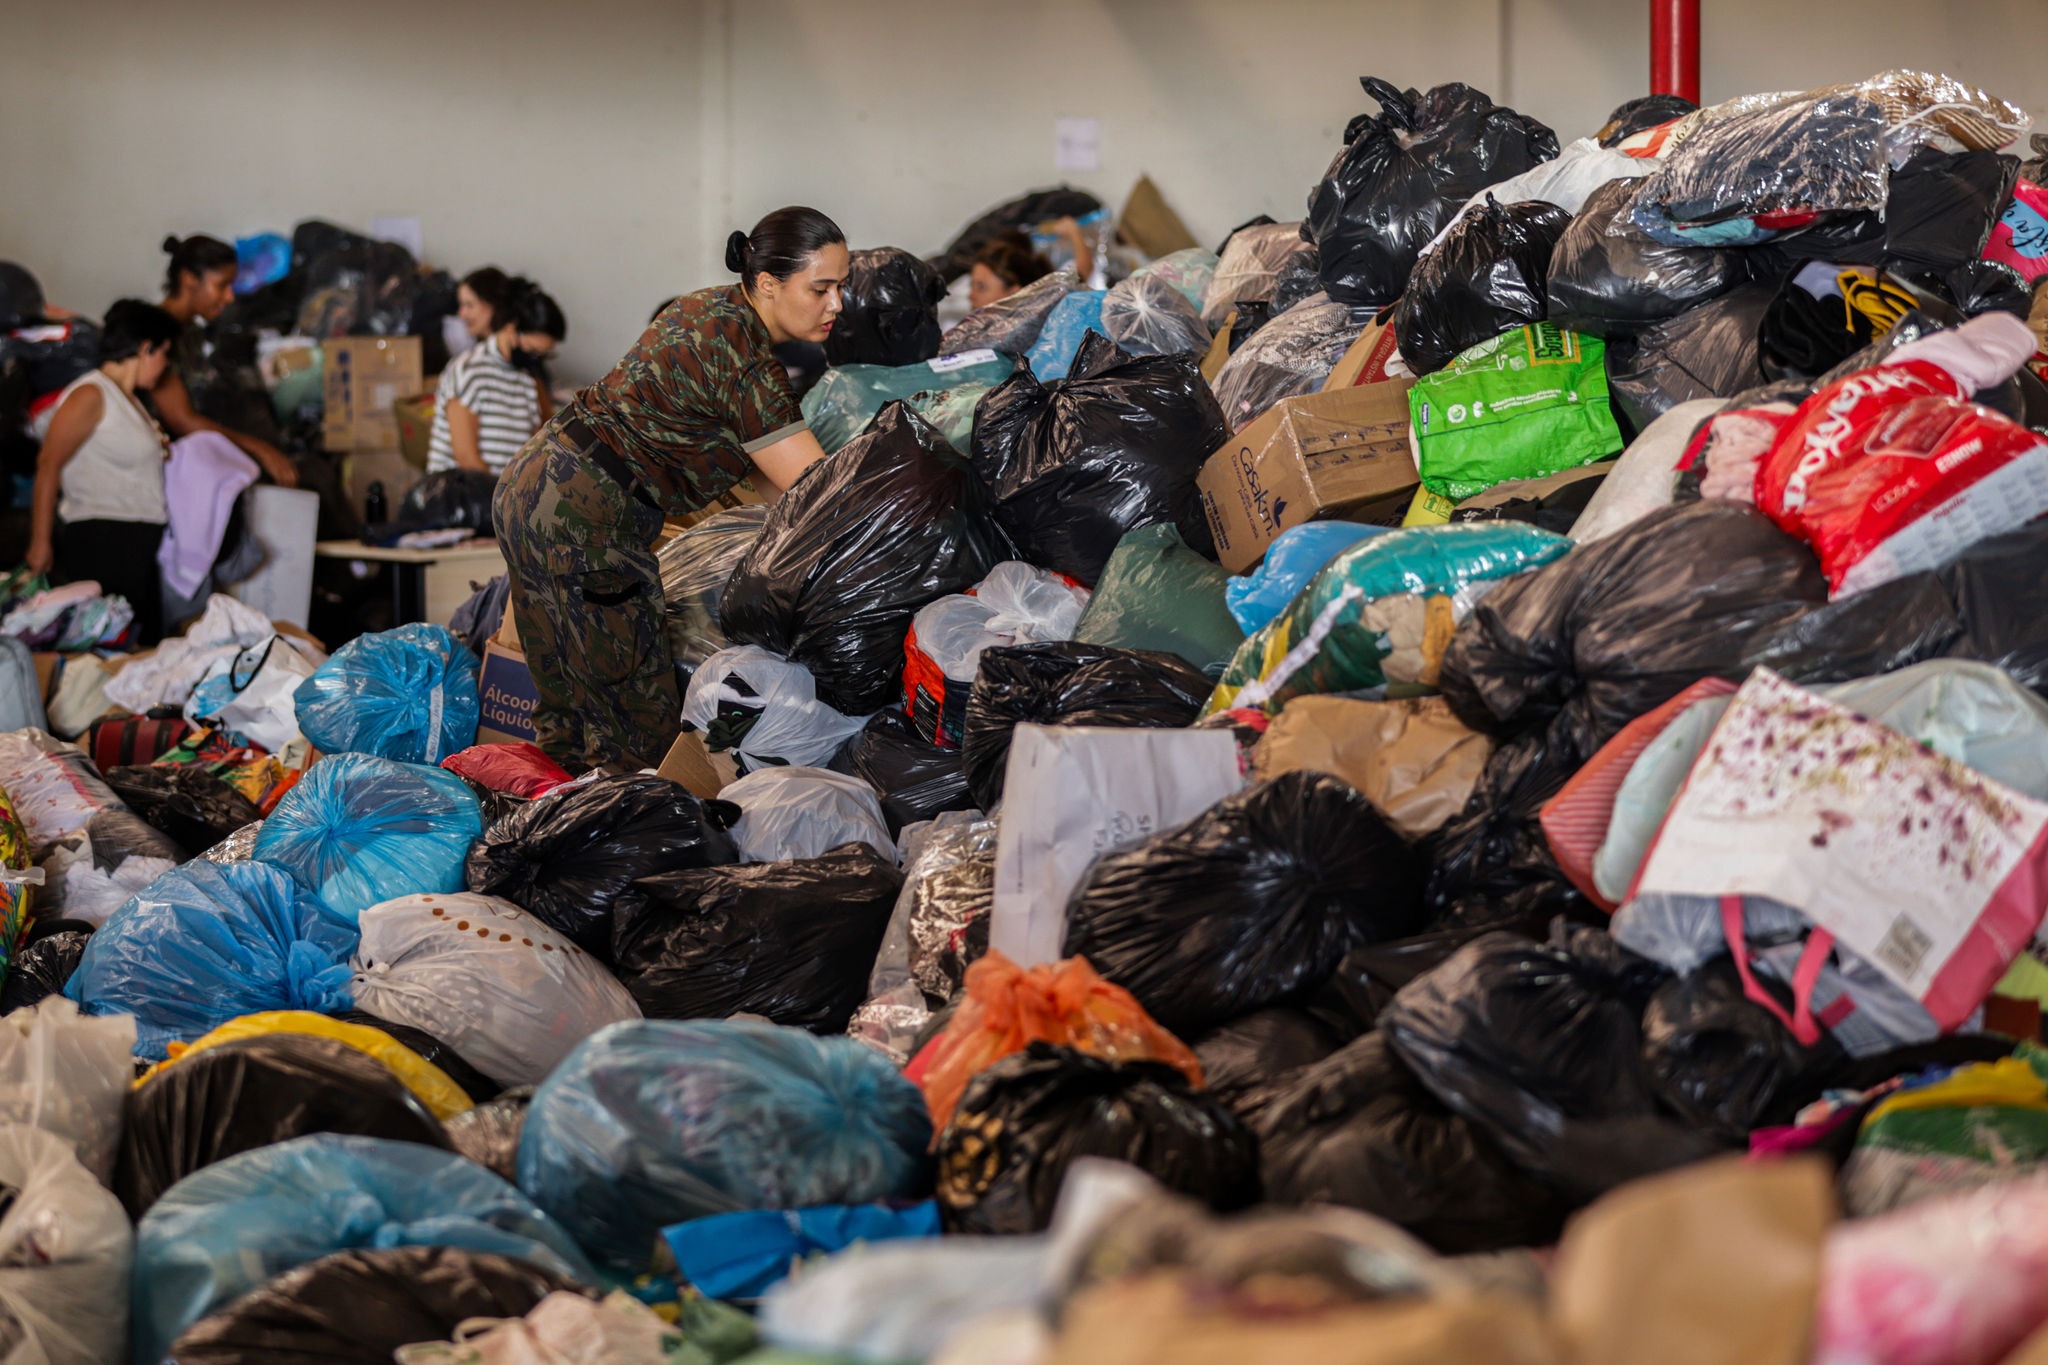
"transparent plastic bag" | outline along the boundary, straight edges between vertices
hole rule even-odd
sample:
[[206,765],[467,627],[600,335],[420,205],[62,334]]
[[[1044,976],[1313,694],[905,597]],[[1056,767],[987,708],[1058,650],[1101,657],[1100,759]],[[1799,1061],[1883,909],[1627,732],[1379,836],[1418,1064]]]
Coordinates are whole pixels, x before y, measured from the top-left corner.
[[[849,1032],[901,1063],[909,1061],[912,1045],[930,1015],[926,994],[919,983],[920,958],[929,955],[931,942],[950,942],[957,930],[964,944],[967,923],[978,918],[982,924],[981,947],[986,948],[986,921],[992,903],[996,824],[976,811],[942,812],[936,819],[905,827],[900,834],[905,878],[870,976],[868,1001],[856,1013]],[[979,865],[964,881],[959,874],[970,861]],[[956,950],[955,962],[966,955]]]
[[123,1126],[123,1105],[133,1079],[136,1020],[120,1014],[96,1018],[82,1015],[74,1002],[58,994],[0,1019],[0,1124],[21,1124],[47,1131],[69,1143],[82,1164],[103,1184],[110,1180]]
[[1199,319],[1219,263],[1218,254],[1199,247],[1189,247],[1161,256],[1138,269],[1131,277],[1157,280],[1170,284],[1186,298]]
[[1230,611],[1245,634],[1258,631],[1278,616],[1310,580],[1337,554],[1388,529],[1340,521],[1316,521],[1285,529],[1271,544],[1259,564],[1247,574],[1229,579],[1224,592]]
[[588,953],[509,901],[470,893],[405,896],[370,908],[361,915],[362,940],[353,960],[351,988],[356,1006],[382,1018],[423,1030],[446,1043],[469,1064],[504,1086],[539,1084],[576,1045],[610,1023],[639,1018],[639,1008],[610,972]]
[[1317,292],[1276,317],[1237,349],[1216,375],[1213,388],[1232,431],[1240,430],[1284,398],[1317,391],[1372,318],[1372,311],[1332,301],[1326,293]]
[[766,504],[751,504],[713,515],[662,544],[657,553],[667,611],[669,644],[679,664],[692,669],[730,644],[718,624],[718,606],[733,572],[760,535],[768,513]]
[[1241,304],[1270,300],[1279,271],[1295,256],[1313,248],[1301,237],[1300,222],[1259,224],[1238,229],[1230,236],[1212,273],[1201,304],[1201,319],[1212,329],[1220,327],[1231,311]]
[[442,770],[361,754],[345,754],[322,759],[285,795],[264,822],[255,846],[255,858],[285,869],[338,915],[352,921],[365,908],[401,895],[456,892],[464,886],[464,859],[484,827],[480,804],[460,777]]
[[919,611],[913,622],[917,646],[947,679],[972,683],[982,651],[989,647],[1071,639],[1090,598],[1089,592],[1056,573],[1011,559],[995,566],[970,596],[956,595],[941,598]]
[[7,1360],[24,1365],[105,1365],[120,1360],[127,1344],[133,1235],[121,1205],[78,1161],[61,1138],[33,1127],[0,1125],[0,1182],[11,1196],[0,1219],[0,1339],[6,1340]]
[[443,626],[415,622],[386,632],[359,636],[342,647],[298,687],[294,696],[299,730],[324,754],[366,753],[400,762],[432,764],[475,743],[480,706],[476,658]]
[[1181,288],[1165,278],[1136,274],[1111,287],[1103,301],[1101,317],[1104,333],[1123,350],[1138,355],[1165,355],[1205,351],[1211,341],[1210,330]]
[[60,741],[41,730],[25,729],[0,734],[0,789],[6,792],[25,829],[32,852],[81,831],[98,811],[126,808],[104,781],[80,747]]
[[1059,269],[999,301],[975,311],[944,335],[940,349],[941,356],[952,357],[988,349],[1009,357],[1022,358],[1032,349],[1052,312],[1066,295],[1081,289],[1081,281],[1071,269]]
[[685,1351],[685,1334],[631,1295],[616,1290],[601,1302],[579,1293],[558,1291],[546,1297],[525,1317],[489,1323],[487,1319],[469,1319],[458,1329],[454,1341],[411,1344],[400,1348],[394,1357],[399,1365],[668,1365]]
[[684,696],[682,724],[703,733],[709,750],[732,753],[748,767],[782,765],[816,766],[825,763],[845,741],[860,731],[866,720],[841,714],[817,698],[815,681],[808,669],[758,646],[742,645],[719,651],[705,660],[694,673]]
[[862,842],[893,863],[897,854],[874,789],[860,779],[814,767],[770,767],[750,774],[721,790],[719,799],[739,806],[742,815],[730,830],[743,861],[759,863],[814,858],[846,843]]

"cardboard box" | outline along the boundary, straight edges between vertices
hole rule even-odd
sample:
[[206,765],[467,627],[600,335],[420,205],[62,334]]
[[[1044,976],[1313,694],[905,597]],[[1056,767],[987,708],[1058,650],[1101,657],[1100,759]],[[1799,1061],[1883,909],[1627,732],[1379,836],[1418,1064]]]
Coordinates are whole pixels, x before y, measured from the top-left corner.
[[1242,430],[1206,462],[1197,479],[1198,489],[1223,567],[1241,574],[1256,564],[1282,530],[1313,520],[1338,518],[1361,522],[1390,524],[1398,520],[1420,483],[1409,442],[1408,380],[1394,380],[1284,399]]
[[400,398],[420,393],[423,386],[422,344],[420,337],[360,337],[335,337],[322,343],[324,366],[322,385],[324,401],[323,444],[329,452],[398,449],[398,431],[394,405]]
[[1388,373],[1387,366],[1397,348],[1396,338],[1390,322],[1375,322],[1367,326],[1334,368],[1322,387],[1323,393],[1390,380],[1396,377]]
[[487,644],[479,680],[481,706],[477,742],[482,744],[532,742],[535,737],[533,714],[537,701],[537,692],[524,655],[515,649],[507,649],[494,640]]
[[706,748],[702,733],[686,729],[679,735],[657,770],[658,775],[680,784],[700,799],[714,799],[727,786],[739,778],[738,762],[729,754],[712,752]]

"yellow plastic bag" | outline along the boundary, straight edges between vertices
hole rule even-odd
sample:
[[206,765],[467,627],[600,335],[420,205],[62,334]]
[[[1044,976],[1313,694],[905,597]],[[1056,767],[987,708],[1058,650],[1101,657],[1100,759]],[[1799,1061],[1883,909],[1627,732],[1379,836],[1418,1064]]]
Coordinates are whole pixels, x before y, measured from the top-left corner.
[[149,1068],[135,1083],[137,1088],[187,1055],[231,1042],[279,1033],[306,1034],[334,1039],[381,1062],[407,1088],[436,1119],[444,1121],[473,1107],[473,1101],[445,1072],[382,1031],[368,1026],[349,1023],[308,1011],[270,1011],[234,1018],[188,1045],[171,1042],[168,1059]]

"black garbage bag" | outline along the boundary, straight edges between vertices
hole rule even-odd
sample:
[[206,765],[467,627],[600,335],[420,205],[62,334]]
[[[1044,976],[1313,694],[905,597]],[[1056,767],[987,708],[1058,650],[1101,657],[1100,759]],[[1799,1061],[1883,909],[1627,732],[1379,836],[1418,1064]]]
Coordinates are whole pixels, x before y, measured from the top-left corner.
[[521,1086],[448,1119],[445,1128],[452,1149],[511,1183],[517,1184],[517,1157],[526,1116],[535,1087]]
[[1677,404],[1705,397],[1732,397],[1765,381],[1757,341],[1758,331],[1776,293],[1770,285],[1746,284],[1645,329],[1630,341],[1611,343],[1606,353],[1610,396],[1617,410],[1638,432]]
[[1539,823],[1541,808],[1592,755],[1580,751],[1569,736],[1569,727],[1561,718],[1547,731],[1522,735],[1496,748],[1463,810],[1438,830],[1426,846],[1433,859],[1427,894],[1429,912],[1442,926],[1469,932],[1511,920],[1528,921],[1585,908],[1584,897],[1561,872]]
[[150,764],[108,768],[103,775],[108,785],[144,821],[180,845],[189,857],[197,856],[246,825],[263,817],[257,806],[220,777],[199,766]]
[[1673,505],[1533,572],[1507,580],[1487,595],[1457,628],[1439,671],[1439,688],[1466,725],[1507,738],[1564,722],[1553,734],[1569,743],[1574,769],[1628,723],[1706,675],[1740,676],[1749,643],[1827,599],[1826,584],[1811,550],[1748,506],[1716,500]]
[[649,898],[639,879],[667,871],[737,862],[737,848],[726,832],[736,815],[727,803],[704,803],[679,784],[656,775],[605,776],[537,799],[492,825],[471,849],[466,862],[467,889],[512,900],[601,960],[608,962],[615,922],[632,922]]
[[863,729],[844,744],[828,765],[833,770],[861,778],[877,790],[891,835],[899,835],[904,826],[935,818],[940,812],[976,809],[963,766],[963,750],[939,746],[924,738],[908,715],[898,710],[884,710],[871,717]]
[[1270,315],[1276,316],[1292,308],[1303,300],[1323,291],[1319,253],[1313,245],[1305,243],[1289,254],[1274,276],[1272,295],[1269,301]]
[[0,260],[0,331],[11,331],[42,320],[47,302],[41,284],[30,271],[16,262]]
[[1027,229],[1035,224],[1064,217],[1080,218],[1103,208],[1101,201],[1086,191],[1065,185],[1033,191],[990,209],[964,228],[932,263],[947,284],[969,272],[982,246],[991,238],[1008,229]]
[[1587,1200],[1624,1181],[1712,1155],[1715,1143],[1661,1117],[1642,1056],[1639,1019],[1661,970],[1621,949],[1601,931],[1581,929],[1547,944],[1505,931],[1477,937],[1440,966],[1403,987],[1381,1018],[1381,1028],[1395,1052],[1445,1105],[1479,1125],[1516,1162],[1575,1199]]
[[1551,129],[1462,84],[1439,85],[1424,95],[1366,76],[1360,84],[1382,106],[1380,115],[1355,117],[1344,131],[1344,146],[1310,194],[1304,232],[1319,250],[1322,285],[1334,301],[1380,307],[1401,296],[1420,253],[1466,201],[1489,187],[1558,156],[1559,144]]
[[1902,267],[1944,272],[1980,260],[1992,232],[2011,198],[2019,167],[2013,158],[1990,151],[1945,152],[1925,145],[1891,173],[1884,223],[1886,258]]
[[1547,936],[1553,917],[1546,914],[1501,921],[1478,928],[1460,924],[1433,928],[1412,937],[1358,946],[1347,953],[1324,986],[1300,1007],[1345,1044],[1374,1030],[1380,1014],[1403,985],[1437,966],[1481,933],[1504,928],[1536,938]]
[[863,715],[900,699],[905,637],[917,610],[937,598],[971,588],[1014,553],[994,517],[984,483],[942,434],[901,402],[884,406],[863,434],[810,469],[772,506],[763,530],[728,582],[719,605],[720,626],[729,641],[761,645],[811,669],[820,701],[846,715]]
[[1449,517],[1452,523],[1476,521],[1516,521],[1560,534],[1568,534],[1601,486],[1612,466],[1603,464],[1536,479],[1509,481],[1458,504]]
[[388,1138],[442,1148],[449,1145],[441,1125],[381,1062],[334,1039],[308,1034],[276,1033],[222,1044],[183,1057],[128,1095],[113,1187],[131,1216],[139,1219],[169,1187],[186,1175],[241,1152],[321,1132]]
[[92,932],[88,929],[63,931],[38,939],[19,952],[7,966],[4,983],[0,985],[0,1016],[31,1006],[62,991],[81,960]]
[[1106,1157],[1136,1166],[1170,1190],[1201,1200],[1219,1212],[1246,1207],[1259,1199],[1257,1144],[1250,1130],[1217,1099],[1193,1089],[1180,1070],[1154,1062],[1114,1063],[1064,1047],[1034,1041],[1026,1050],[1003,1059],[974,1077],[937,1144],[938,1202],[948,1232],[982,1234],[1022,1234],[1046,1230],[1069,1166],[1079,1156]]
[[901,873],[866,844],[853,842],[814,858],[655,873],[638,881],[647,904],[638,914],[618,919],[612,951],[620,978],[648,1018],[719,1020],[743,1012],[820,1033],[842,1033],[866,994],[868,979],[901,886]]
[[350,1010],[333,1015],[337,1020],[377,1029],[439,1069],[474,1101],[481,1103],[496,1098],[504,1089],[479,1072],[444,1042],[421,1029],[387,1020],[363,1010]]
[[[1811,1097],[1812,1082],[1841,1065],[1846,1056],[1828,1034],[1812,1049],[1803,1046],[1777,1017],[1747,996],[1733,961],[1724,955],[1687,976],[1668,980],[1652,995],[1641,1020],[1644,1065],[1656,1096],[1676,1115],[1695,1128],[1741,1144],[1756,1127],[1789,1122]],[[1790,994],[1773,981],[1764,984],[1789,1012]]]
[[18,362],[25,374],[30,396],[36,397],[61,390],[79,377],[97,366],[101,349],[101,331],[97,325],[87,319],[69,319],[58,329],[46,335],[40,330],[32,337],[0,336],[0,359]]
[[1966,317],[1975,317],[1991,311],[2006,311],[2024,320],[2029,316],[2032,305],[2032,288],[2018,272],[2004,263],[1985,260],[1974,260],[1952,269],[1943,279],[1945,293]]
[[848,275],[842,290],[843,306],[823,346],[829,365],[870,364],[897,367],[928,361],[938,354],[941,332],[935,307],[946,292],[946,284],[932,266],[900,248],[886,247],[851,251]]
[[1193,723],[1214,687],[1205,676],[1177,655],[1069,642],[993,647],[983,652],[963,721],[961,757],[968,784],[978,808],[990,810],[1001,797],[1010,742],[1016,725],[1024,723],[1151,728],[1179,728]]
[[1128,990],[1162,1026],[1190,1037],[1254,1010],[1299,1001],[1322,985],[1348,950],[1360,943],[1404,937],[1422,928],[1423,861],[1354,788],[1329,774],[1296,770],[1233,795],[1180,828],[1101,858],[1091,868],[1069,903],[1063,956],[1085,956],[1104,977]]
[[1191,1044],[1202,1069],[1207,1092],[1249,1121],[1256,1122],[1255,1113],[1264,1103],[1261,1093],[1335,1052],[1343,1040],[1313,1015],[1287,1006],[1260,1009],[1209,1031]]
[[1172,521],[1190,547],[1211,555],[1214,547],[1194,482],[1205,460],[1228,439],[1222,413],[1194,355],[1131,356],[1093,331],[1083,341],[1067,377],[1046,386],[1025,367],[984,396],[976,407],[972,443],[974,465],[996,498],[996,515],[1025,560],[1093,586],[1122,535],[1141,526]]
[[488,535],[493,533],[491,505],[497,482],[497,475],[488,471],[456,469],[429,474],[407,489],[396,510],[395,525],[403,531],[466,528]]
[[1631,336],[1730,291],[1748,277],[1741,254],[1706,248],[1673,246],[1655,241],[1628,219],[1639,182],[1620,178],[1594,191],[1557,241],[1547,271],[1549,319],[1570,330],[1610,338]]
[[1595,136],[1602,147],[1612,148],[1633,135],[1673,121],[1697,110],[1699,106],[1693,101],[1671,94],[1654,94],[1628,100],[1614,110]]
[[1255,1125],[1260,1140],[1262,1181],[1267,1201],[1278,1204],[1331,1204],[1360,1209],[1403,1227],[1448,1256],[1554,1243],[1572,1206],[1562,1195],[1518,1169],[1482,1128],[1443,1105],[1388,1045],[1384,1034],[1371,1031],[1324,1060],[1278,1082],[1269,1090]]
[[175,1342],[168,1358],[180,1365],[388,1365],[401,1345],[451,1340],[464,1321],[523,1317],[551,1292],[593,1292],[585,1285],[529,1262],[441,1245],[342,1251],[292,1269],[189,1327]]
[[1462,352],[1516,328],[1548,318],[1547,277],[1550,259],[1573,215],[1558,206],[1540,201],[1499,204],[1490,193],[1482,206],[1459,219],[1442,242],[1416,264],[1393,321],[1403,361],[1419,376],[1441,370]]
[[[402,336],[410,328],[420,287],[419,267],[409,251],[396,243],[374,240],[323,224],[302,224],[293,236],[293,271],[301,291],[295,333],[321,339],[350,335]],[[316,236],[302,231],[310,226],[325,229]],[[303,240],[307,254],[300,254]]]

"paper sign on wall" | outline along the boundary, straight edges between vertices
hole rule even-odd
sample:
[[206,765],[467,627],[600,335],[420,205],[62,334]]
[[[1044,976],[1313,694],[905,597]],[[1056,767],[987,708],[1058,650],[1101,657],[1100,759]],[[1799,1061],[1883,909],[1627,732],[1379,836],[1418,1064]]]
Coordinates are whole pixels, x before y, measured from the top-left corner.
[[1055,169],[1062,171],[1091,172],[1100,170],[1100,142],[1101,126],[1099,118],[1080,116],[1062,116],[1056,119],[1056,146]]

